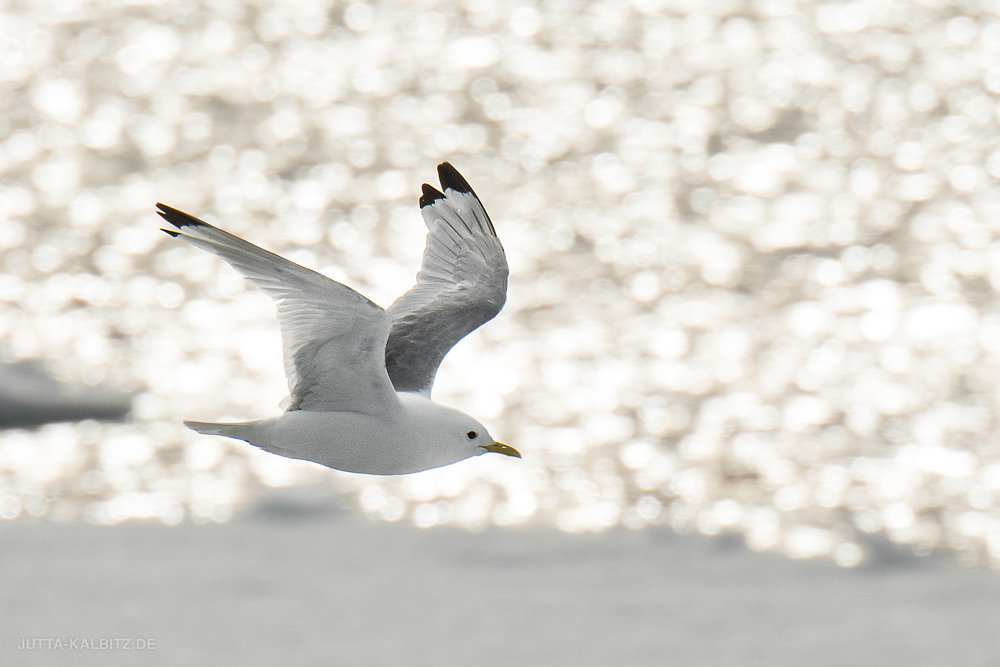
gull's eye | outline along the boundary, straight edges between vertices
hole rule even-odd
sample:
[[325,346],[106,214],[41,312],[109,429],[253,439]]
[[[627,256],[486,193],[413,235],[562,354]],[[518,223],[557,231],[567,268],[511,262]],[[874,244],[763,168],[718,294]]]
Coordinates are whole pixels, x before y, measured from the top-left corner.
[[469,440],[474,440],[477,438],[477,434],[475,430],[470,430],[466,435]]

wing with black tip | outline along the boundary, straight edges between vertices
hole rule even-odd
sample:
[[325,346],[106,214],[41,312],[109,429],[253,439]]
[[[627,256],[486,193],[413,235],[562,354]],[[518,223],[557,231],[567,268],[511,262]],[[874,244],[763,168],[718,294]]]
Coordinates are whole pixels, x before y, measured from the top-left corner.
[[276,302],[283,342],[285,367],[290,393],[289,409],[326,412],[341,411],[380,415],[400,409],[398,398],[385,371],[383,351],[392,321],[387,312],[351,288],[263,249],[186,213],[162,204],[157,204],[160,216],[177,229],[164,232],[220,256]]
[[429,396],[438,367],[446,354],[459,340],[498,314],[506,300],[508,268],[504,251],[491,221],[479,199],[468,183],[451,164],[444,162],[437,167],[442,190],[423,184],[420,200],[421,211],[428,229],[427,243],[415,285],[391,305],[388,311],[393,321],[386,347],[385,366],[396,391],[417,392]]

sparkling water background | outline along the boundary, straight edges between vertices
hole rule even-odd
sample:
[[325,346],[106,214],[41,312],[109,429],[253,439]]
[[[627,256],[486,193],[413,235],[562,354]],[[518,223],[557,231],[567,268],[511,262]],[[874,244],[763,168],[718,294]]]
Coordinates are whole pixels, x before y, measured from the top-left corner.
[[[751,548],[857,565],[874,535],[924,551],[948,547],[965,563],[1000,566],[1000,306],[1000,8],[990,2],[568,2],[83,2],[0,2],[0,360],[41,359],[58,379],[136,392],[132,419],[120,424],[88,422],[0,432],[0,516],[114,523],[129,519],[223,521],[265,488],[304,485],[352,498],[369,517],[424,526],[542,524],[572,532],[665,524],[679,531],[741,534]],[[239,442],[196,436],[179,422],[272,416],[286,392],[272,305],[219,259],[163,236],[152,204],[162,200],[345,282],[386,307],[413,282],[425,233],[415,200],[441,160],[452,160],[483,198],[507,251],[512,273],[507,308],[456,348],[438,375],[435,398],[475,415],[525,455],[523,462],[489,456],[402,479],[353,476],[265,454]]]

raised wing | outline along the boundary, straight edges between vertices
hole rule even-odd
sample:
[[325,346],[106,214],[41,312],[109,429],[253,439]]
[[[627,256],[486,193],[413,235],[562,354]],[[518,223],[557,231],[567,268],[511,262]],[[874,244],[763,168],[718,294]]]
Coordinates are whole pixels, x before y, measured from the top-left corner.
[[472,188],[453,166],[446,162],[437,166],[442,192],[427,184],[422,185],[421,211],[429,231],[421,268],[414,286],[389,307],[393,322],[385,352],[385,365],[396,391],[419,392],[429,397],[436,372],[444,356],[460,339],[494,317],[502,308],[506,299],[508,268],[504,251],[488,215]]
[[283,341],[285,369],[291,396],[287,410],[344,411],[381,415],[399,408],[399,402],[385,369],[384,351],[392,320],[386,311],[349,287],[274,254],[183,212],[158,203],[158,214],[180,231],[162,230],[220,256],[263,291],[275,299]]

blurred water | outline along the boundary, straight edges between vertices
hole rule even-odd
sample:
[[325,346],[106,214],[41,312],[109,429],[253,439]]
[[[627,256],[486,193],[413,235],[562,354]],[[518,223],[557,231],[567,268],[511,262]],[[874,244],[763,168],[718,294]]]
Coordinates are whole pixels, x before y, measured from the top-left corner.
[[[997,443],[1000,313],[994,294],[1000,280],[1000,16],[965,2],[591,2],[381,2],[52,2],[6,2],[0,28],[0,362],[40,357],[59,379],[138,392],[130,424],[85,423],[0,433],[0,517],[40,516],[108,523],[131,519],[222,521],[263,486],[312,484],[355,497],[363,513],[386,520],[475,527],[540,522],[571,532],[666,523],[680,531],[740,533],[752,548],[855,565],[865,558],[866,535],[885,535],[920,552],[950,547],[967,563],[1000,564],[1000,447]],[[416,205],[419,186],[445,158],[458,166],[484,200],[506,248],[512,270],[509,303],[499,318],[461,343],[441,368],[435,397],[475,415],[525,454],[524,462],[481,459],[397,480],[345,475],[186,431],[181,418],[224,420],[274,415],[285,392],[278,334],[270,303],[216,258],[172,242],[157,230],[154,201],[180,207],[334,277],[386,306],[410,285],[420,260],[424,230]]]

